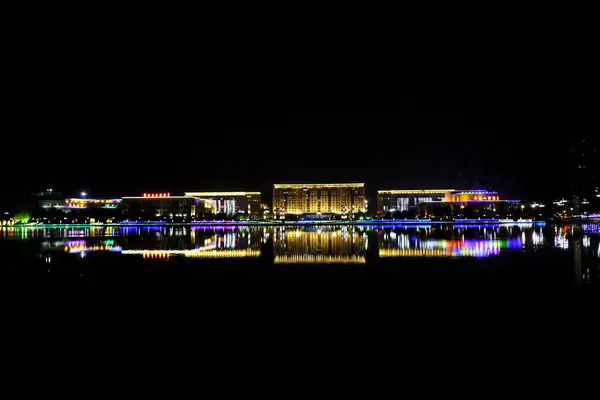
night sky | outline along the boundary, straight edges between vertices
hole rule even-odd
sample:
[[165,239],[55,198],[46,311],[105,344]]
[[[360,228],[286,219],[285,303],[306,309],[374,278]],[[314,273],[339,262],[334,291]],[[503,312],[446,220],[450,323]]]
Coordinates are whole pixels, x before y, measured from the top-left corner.
[[10,172],[4,173],[8,196],[44,189],[50,185],[70,196],[85,190],[93,197],[137,195],[143,192],[172,192],[211,190],[260,190],[270,200],[273,183],[301,182],[366,182],[370,200],[374,202],[376,189],[445,188],[469,189],[478,186],[497,190],[506,198],[527,199],[567,195],[568,125],[571,116],[550,98],[472,98],[401,99],[389,112],[338,112],[216,111],[184,98],[170,97],[170,90],[142,91],[142,85],[134,86],[131,91],[100,82],[91,87],[72,88],[54,100],[50,91],[36,89],[41,95],[31,99],[24,95],[12,107],[21,122],[8,141],[18,151],[4,156],[4,163]]

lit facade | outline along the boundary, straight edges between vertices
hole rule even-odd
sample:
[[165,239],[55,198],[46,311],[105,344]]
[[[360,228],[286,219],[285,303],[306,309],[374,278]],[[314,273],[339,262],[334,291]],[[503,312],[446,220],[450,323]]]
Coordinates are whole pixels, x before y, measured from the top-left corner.
[[348,184],[275,184],[273,194],[273,211],[278,218],[284,218],[285,214],[327,213],[351,216],[359,212],[367,212],[367,207],[364,183],[350,183]]
[[145,216],[170,217],[174,216],[181,217],[195,217],[200,213],[212,210],[212,205],[202,199],[191,196],[170,196],[170,194],[162,194],[158,195],[150,194],[144,194],[143,196],[131,197],[123,197],[122,205],[124,214],[134,216]]
[[430,218],[509,218],[519,214],[520,206],[520,200],[505,200],[501,199],[497,192],[484,190],[467,190],[461,191],[446,192],[443,201],[429,201],[421,202],[418,207],[420,217]]
[[482,201],[496,201],[501,200],[497,192],[495,192],[484,190],[473,190],[469,191],[459,191],[446,193],[444,201],[451,202],[459,202]]
[[411,207],[415,207],[422,202],[441,201],[445,200],[447,195],[455,191],[452,189],[430,189],[420,190],[380,190],[377,197],[378,211],[385,212],[404,211],[408,211]]
[[238,213],[242,213],[252,215],[259,215],[261,208],[261,192],[186,192],[185,196],[193,196],[211,204],[211,207],[215,213],[223,213],[230,216]]
[[80,209],[96,208],[109,209],[116,209],[120,207],[122,203],[122,199],[118,198],[114,199],[99,199],[77,198],[66,198],[65,201],[65,208]]

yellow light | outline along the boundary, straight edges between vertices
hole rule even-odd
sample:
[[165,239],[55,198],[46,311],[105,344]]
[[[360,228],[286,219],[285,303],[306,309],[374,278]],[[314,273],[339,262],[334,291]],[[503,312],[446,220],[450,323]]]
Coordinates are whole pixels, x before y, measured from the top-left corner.
[[426,189],[424,190],[380,190],[379,189],[378,194],[433,194],[451,192],[457,191],[454,189]]
[[339,184],[334,183],[330,184],[274,184],[274,189],[301,189],[308,188],[306,189],[317,188],[361,188],[365,186],[365,183],[355,183]]
[[261,192],[186,192],[185,194],[186,196],[201,197],[209,197],[230,196],[244,196],[261,195]]

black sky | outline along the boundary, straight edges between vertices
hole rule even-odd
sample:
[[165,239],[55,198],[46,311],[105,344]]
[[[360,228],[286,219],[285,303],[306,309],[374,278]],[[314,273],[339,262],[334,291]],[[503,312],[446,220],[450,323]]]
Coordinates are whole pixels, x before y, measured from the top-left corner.
[[[512,198],[527,198],[552,195],[565,187],[568,143],[550,136],[550,113],[543,116],[522,108],[436,102],[409,99],[390,112],[223,112],[216,118],[206,118],[207,114],[179,104],[145,101],[127,110],[127,100],[103,106],[94,101],[89,107],[67,102],[68,107],[53,105],[47,112],[22,122],[26,128],[13,138],[21,144],[22,153],[11,160],[19,174],[9,175],[10,191],[40,190],[51,184],[69,195],[84,190],[95,196],[136,195],[144,191],[229,190],[260,190],[270,197],[271,185],[278,182],[367,182],[371,196],[378,188],[472,188],[478,185],[495,189]],[[552,131],[563,125],[560,120]]]
[[[411,84],[413,96],[400,95],[399,83],[413,83],[413,76],[399,74],[394,81],[378,81],[376,75],[364,74],[373,90],[358,86],[356,76],[340,72],[335,88],[324,75],[302,91],[295,87],[309,81],[307,73],[271,76],[271,84],[279,82],[280,92],[267,91],[261,75],[253,75],[236,63],[216,76],[172,50],[161,53],[151,46],[144,50],[122,44],[115,51],[87,46],[60,49],[44,44],[23,50],[27,57],[15,58],[14,90],[4,111],[11,121],[5,125],[3,141],[4,199],[52,186],[70,196],[84,190],[92,196],[122,196],[154,191],[177,193],[189,190],[261,190],[269,199],[273,182],[366,182],[371,199],[377,189],[447,187],[455,188],[490,187],[509,198],[532,198],[565,195],[568,184],[568,142],[571,135],[594,132],[579,121],[586,120],[593,108],[571,91],[559,87],[533,66],[523,64],[522,69],[498,67],[495,75],[474,75],[469,89],[457,76],[446,76],[447,80],[459,83],[452,89],[440,85],[437,91]],[[235,86],[237,81],[254,87]]]

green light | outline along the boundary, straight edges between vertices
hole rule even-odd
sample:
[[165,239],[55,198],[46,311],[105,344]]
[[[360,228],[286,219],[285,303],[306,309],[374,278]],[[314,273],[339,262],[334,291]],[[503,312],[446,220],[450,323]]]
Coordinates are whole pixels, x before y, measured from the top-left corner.
[[13,219],[17,222],[25,222],[29,221],[30,218],[31,220],[31,213],[27,211],[21,211],[16,213]]

